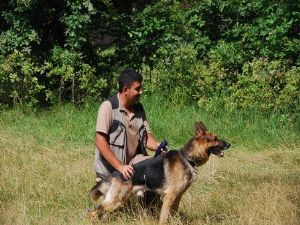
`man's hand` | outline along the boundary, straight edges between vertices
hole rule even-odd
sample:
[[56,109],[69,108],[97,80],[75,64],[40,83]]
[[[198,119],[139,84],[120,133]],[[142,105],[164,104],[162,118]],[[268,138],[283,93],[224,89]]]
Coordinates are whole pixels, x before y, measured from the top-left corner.
[[96,134],[96,145],[102,155],[108,162],[111,166],[112,166],[118,171],[127,179],[129,179],[134,173],[133,167],[130,165],[123,165],[117,158],[110,148],[108,141],[107,143],[107,138],[106,134],[105,134],[98,132]]
[[132,166],[130,165],[123,165],[121,164],[117,169],[126,179],[130,179],[133,175],[134,174],[134,170]]
[[167,150],[165,150],[162,148],[161,147],[160,153],[161,155],[165,155],[167,152]]
[[164,155],[166,154],[168,150],[167,148],[168,142],[165,140],[161,142],[157,147],[156,153],[155,153],[154,157],[155,157],[159,155]]

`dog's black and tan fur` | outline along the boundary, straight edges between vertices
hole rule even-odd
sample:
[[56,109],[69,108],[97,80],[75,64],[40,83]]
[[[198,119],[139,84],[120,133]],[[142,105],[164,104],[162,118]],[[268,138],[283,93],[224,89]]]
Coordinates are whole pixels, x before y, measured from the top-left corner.
[[131,193],[143,190],[149,190],[158,193],[163,199],[163,203],[160,215],[159,224],[165,224],[170,213],[173,213],[177,211],[181,198],[184,193],[194,180],[196,175],[196,167],[200,166],[208,161],[210,154],[214,154],[223,157],[223,151],[229,148],[230,145],[226,142],[217,138],[218,137],[207,130],[202,122],[195,123],[195,134],[184,147],[177,151],[175,150],[168,151],[165,155],[145,160],[133,166],[135,171],[133,177],[129,180],[125,180],[120,173],[115,172],[110,176],[104,179],[90,190],[91,196],[96,202],[101,195],[103,198],[99,206],[90,212],[90,219],[94,219],[98,216],[122,206]]

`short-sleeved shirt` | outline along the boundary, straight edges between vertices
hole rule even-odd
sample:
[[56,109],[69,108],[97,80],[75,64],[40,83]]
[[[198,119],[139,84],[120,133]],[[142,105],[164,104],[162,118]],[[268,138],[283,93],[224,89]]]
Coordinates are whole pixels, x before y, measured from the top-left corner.
[[[125,149],[127,156],[127,165],[131,160],[135,155],[136,155],[139,142],[139,132],[135,117],[135,113],[133,112],[129,112],[121,105],[120,104],[120,108],[123,113],[124,117],[124,125],[126,129],[127,145],[127,149]],[[108,101],[104,101],[100,106],[98,113],[96,125],[96,132],[100,132],[106,134],[108,134],[111,126],[112,124],[112,106],[110,102]],[[151,133],[146,117],[145,112],[141,112],[143,113],[144,126],[145,125],[147,133]],[[118,97],[119,99],[119,94]]]

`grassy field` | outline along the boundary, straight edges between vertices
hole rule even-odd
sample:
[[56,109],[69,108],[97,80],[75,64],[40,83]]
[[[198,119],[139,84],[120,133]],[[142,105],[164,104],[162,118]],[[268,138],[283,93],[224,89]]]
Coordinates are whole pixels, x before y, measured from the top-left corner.
[[[152,130],[158,139],[167,139],[171,148],[181,147],[193,133],[193,123],[197,120],[203,121],[208,128],[230,142],[232,146],[222,159],[212,156],[208,163],[199,169],[198,178],[185,195],[180,206],[179,214],[170,220],[170,224],[285,224],[300,224],[300,136],[299,125],[293,123],[287,124],[280,122],[280,116],[273,115],[262,117],[254,113],[246,115],[202,112],[192,107],[168,107],[156,98],[144,99],[146,109]],[[93,206],[87,193],[94,183],[94,175],[92,165],[94,150],[93,143],[97,106],[79,110],[68,105],[51,111],[25,112],[18,110],[9,110],[0,112],[0,224],[28,225],[35,224],[88,224],[85,214],[87,208]],[[126,209],[114,213],[105,221],[100,221],[95,224],[157,224],[159,211],[152,213],[142,209],[133,201]]]

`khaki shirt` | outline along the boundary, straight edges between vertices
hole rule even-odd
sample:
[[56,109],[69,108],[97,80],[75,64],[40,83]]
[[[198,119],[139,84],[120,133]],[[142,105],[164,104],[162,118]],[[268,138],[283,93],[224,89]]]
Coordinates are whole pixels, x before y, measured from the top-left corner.
[[[135,113],[133,112],[129,112],[126,110],[121,106],[120,106],[122,112],[124,116],[124,120],[126,131],[127,145],[127,149],[125,149],[126,153],[126,158],[127,164],[131,161],[136,154],[137,149],[139,140],[139,133],[137,124],[135,118]],[[96,125],[96,132],[102,132],[100,133],[108,134],[111,126],[112,124],[112,107],[110,102],[108,101],[104,101],[100,106],[98,112],[97,120]],[[147,133],[151,133],[146,117],[145,112],[144,113],[143,118]],[[118,97],[119,99],[119,94]]]

